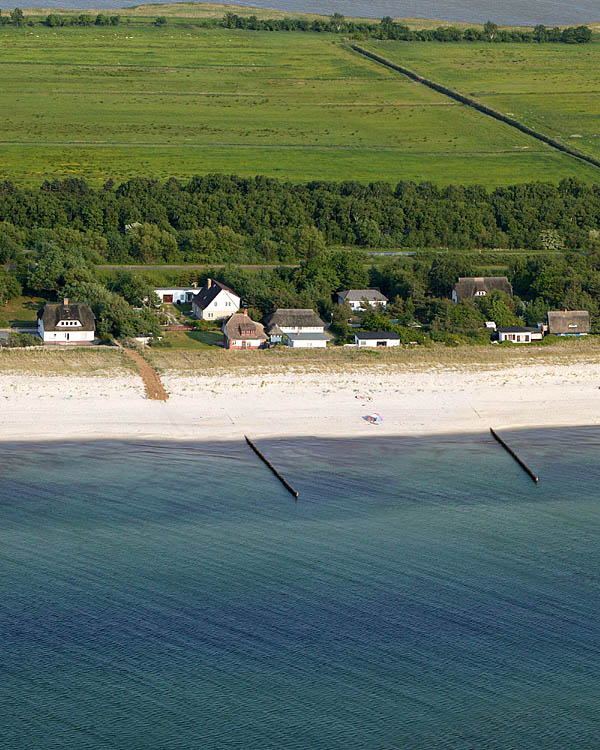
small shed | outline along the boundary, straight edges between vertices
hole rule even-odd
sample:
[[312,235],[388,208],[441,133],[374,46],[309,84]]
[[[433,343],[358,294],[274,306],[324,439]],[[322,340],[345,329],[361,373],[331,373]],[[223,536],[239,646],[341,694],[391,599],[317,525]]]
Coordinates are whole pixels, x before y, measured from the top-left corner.
[[388,347],[399,346],[401,339],[399,334],[394,332],[380,332],[360,331],[355,333],[355,345],[360,348],[369,347],[373,348],[378,347]]
[[566,311],[549,311],[547,315],[548,321],[548,333],[560,336],[580,336],[590,334],[590,316],[589,311],[585,310],[575,311]]

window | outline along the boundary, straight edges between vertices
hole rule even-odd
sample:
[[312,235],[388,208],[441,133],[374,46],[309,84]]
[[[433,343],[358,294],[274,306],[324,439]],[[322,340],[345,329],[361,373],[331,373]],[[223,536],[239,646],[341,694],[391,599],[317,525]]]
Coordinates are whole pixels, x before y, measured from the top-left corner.
[[475,292],[475,296],[477,297],[486,296],[486,291],[484,290],[478,290]]

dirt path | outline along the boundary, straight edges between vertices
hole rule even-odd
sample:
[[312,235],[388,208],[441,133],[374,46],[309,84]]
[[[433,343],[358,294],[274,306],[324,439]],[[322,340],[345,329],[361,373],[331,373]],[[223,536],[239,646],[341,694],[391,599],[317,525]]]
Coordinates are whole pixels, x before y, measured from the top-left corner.
[[169,396],[165,389],[157,372],[152,365],[137,352],[132,350],[121,347],[123,353],[135,363],[145,385],[146,393],[148,399],[164,401],[168,400]]

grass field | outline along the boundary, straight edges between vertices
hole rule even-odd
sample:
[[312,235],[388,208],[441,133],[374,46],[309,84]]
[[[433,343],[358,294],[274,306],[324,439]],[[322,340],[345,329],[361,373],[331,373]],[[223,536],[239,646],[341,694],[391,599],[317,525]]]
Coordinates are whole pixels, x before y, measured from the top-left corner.
[[[146,24],[134,26],[48,29],[44,27],[0,28],[0,63],[3,81],[3,106],[0,115],[0,177],[37,185],[45,178],[82,176],[97,184],[111,177],[120,180],[135,175],[187,178],[197,173],[219,172],[249,175],[260,173],[292,180],[431,180],[438,183],[481,183],[491,186],[535,179],[556,181],[568,175],[597,181],[598,171],[457,103],[351,52],[333,35],[210,30],[174,25],[160,30]],[[442,62],[461,45],[421,44],[419,53]],[[475,56],[496,47],[468,47]],[[599,48],[589,44],[590,54]],[[412,50],[420,45],[403,45]]]
[[544,44],[504,44],[470,45],[465,43],[448,45],[447,54],[431,56],[424,44],[369,41],[365,46],[418,73],[474,98],[504,114],[508,114],[525,124],[591,156],[600,157],[600,81],[598,74],[600,63],[600,41],[584,45]]
[[37,325],[37,312],[44,303],[43,299],[36,297],[20,297],[9,300],[6,304],[0,305],[0,328],[10,328],[31,327],[35,328]]

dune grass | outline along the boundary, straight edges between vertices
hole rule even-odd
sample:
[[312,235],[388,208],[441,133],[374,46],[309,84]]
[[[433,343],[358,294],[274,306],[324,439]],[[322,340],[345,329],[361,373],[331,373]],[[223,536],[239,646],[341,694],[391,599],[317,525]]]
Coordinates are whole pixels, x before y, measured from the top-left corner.
[[101,348],[81,347],[70,349],[46,347],[32,349],[0,349],[0,375],[17,374],[47,376],[103,376],[108,377],[133,375],[137,376],[137,371],[133,363],[117,348]]
[[[535,179],[556,181],[568,175],[597,180],[597,171],[534,140],[352,53],[336,35],[255,32],[175,26],[159,29],[148,25],[52,29],[44,27],[0,28],[0,67],[3,79],[3,108],[0,138],[0,177],[37,185],[44,179],[81,176],[98,185],[111,177],[119,181],[135,175],[187,178],[200,173],[265,174],[287,180],[430,180],[437,183],[477,183],[493,186]],[[421,44],[430,55],[443,61],[454,45]]]

